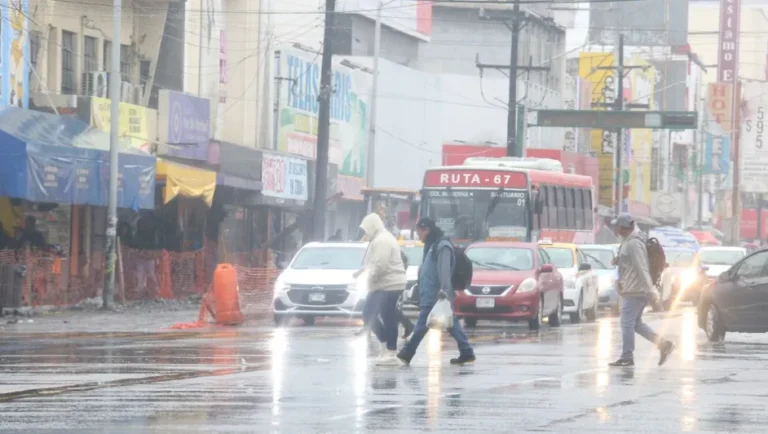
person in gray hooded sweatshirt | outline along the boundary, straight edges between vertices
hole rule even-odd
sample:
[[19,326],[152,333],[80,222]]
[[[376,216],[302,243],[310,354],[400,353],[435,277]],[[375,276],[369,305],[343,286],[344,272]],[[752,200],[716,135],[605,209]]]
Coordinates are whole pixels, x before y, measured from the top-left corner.
[[651,279],[646,242],[647,238],[645,234],[637,228],[634,220],[630,214],[624,212],[611,222],[622,240],[616,260],[619,275],[618,292],[621,298],[620,317],[622,333],[622,353],[619,359],[609,364],[611,366],[634,366],[635,332],[656,345],[660,352],[659,366],[665,363],[668,357],[675,347],[673,343],[663,338],[642,321],[642,315],[648,303],[658,298],[658,294],[655,289]]

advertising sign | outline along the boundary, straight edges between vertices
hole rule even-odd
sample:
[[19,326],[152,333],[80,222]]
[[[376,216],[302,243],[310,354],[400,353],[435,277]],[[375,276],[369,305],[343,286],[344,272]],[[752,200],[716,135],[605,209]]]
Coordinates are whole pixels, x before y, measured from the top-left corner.
[[[381,23],[385,26],[428,42],[432,33],[432,1],[422,0],[387,0],[382,2]],[[376,19],[380,1],[376,0],[338,0],[336,10],[340,12],[355,13],[365,16],[372,20]]]
[[688,42],[688,1],[652,0],[620,0],[608,1],[602,0],[589,3],[589,26],[588,41],[600,45],[617,45],[620,33],[625,35],[625,44],[629,46],[686,46]]
[[[312,159],[316,157],[318,117],[319,105],[318,101],[320,74],[320,58],[317,54],[292,48],[287,48],[279,52],[279,76],[283,77],[279,90],[279,107],[277,132],[277,146],[280,151]],[[371,74],[361,69],[343,65],[341,61],[334,60],[332,82],[333,92],[331,97],[330,118],[330,139],[329,162],[339,167],[339,174],[362,178],[366,176],[367,153],[369,138],[369,103],[371,92]]]
[[27,66],[30,61],[29,22],[28,0],[0,0],[0,11],[2,11],[2,26],[0,26],[0,106],[14,105],[18,107],[29,108],[29,71]]
[[[615,71],[610,69],[601,69],[601,67],[609,67],[614,65],[614,53],[593,53],[585,52],[580,54],[579,61],[579,76],[592,84],[591,103],[598,103],[609,104],[614,102],[618,92]],[[610,130],[592,129],[590,134],[591,150],[597,155],[599,163],[599,187],[598,204],[613,208],[614,168],[614,152],[617,141],[615,132]],[[593,109],[600,109],[598,106]]]
[[731,119],[732,115],[733,87],[731,83],[710,83],[708,87],[706,102],[703,119],[704,159],[703,173],[710,174],[727,175],[730,171],[729,163],[731,158],[731,131],[733,123]]
[[742,122],[741,128],[740,151],[740,188],[741,192],[758,193],[768,193],[768,140],[766,126],[768,107],[768,82],[750,82],[743,85]]
[[[119,105],[120,114],[119,119],[119,136],[127,139],[131,147],[147,153],[151,152],[152,144],[150,140],[147,123],[147,108],[140,106],[121,102]],[[91,97],[91,125],[98,128],[107,133],[111,132],[111,100],[105,98]]]
[[264,153],[262,160],[262,195],[283,199],[290,199],[304,201],[308,201],[308,169],[307,160],[274,154]]
[[170,90],[161,90],[158,101],[159,123],[158,128],[159,140],[164,143],[173,144],[183,144],[188,145],[208,142],[210,137],[210,100]]
[[741,0],[720,0],[720,17],[718,61],[718,81],[723,82],[731,82],[737,79],[738,75],[740,16],[740,12]]

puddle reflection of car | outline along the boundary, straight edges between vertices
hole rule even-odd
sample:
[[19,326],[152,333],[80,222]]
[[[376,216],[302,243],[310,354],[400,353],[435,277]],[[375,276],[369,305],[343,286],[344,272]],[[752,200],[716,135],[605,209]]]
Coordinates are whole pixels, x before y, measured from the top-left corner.
[[406,279],[407,281],[406,288],[400,301],[401,310],[409,317],[413,317],[417,316],[419,311],[418,304],[418,297],[419,297],[417,284],[418,278],[418,271],[423,259],[423,243],[416,241],[401,241],[400,246],[401,250],[404,254],[408,262],[406,273]]
[[473,275],[471,287],[458,293],[453,307],[458,318],[463,318],[467,327],[474,327],[479,320],[527,321],[531,330],[538,330],[547,316],[550,326],[556,327],[561,324],[563,283],[562,275],[552,264],[546,252],[533,243],[497,242],[481,242],[471,245],[464,251],[473,264]]
[[308,325],[312,325],[317,317],[361,317],[363,307],[367,294],[365,275],[355,279],[352,274],[362,267],[367,243],[329,243],[309,243],[300,249],[275,282],[273,293],[273,310],[275,323],[280,326],[292,318],[301,318]]
[[579,249],[586,255],[587,262],[591,264],[593,273],[597,276],[598,288],[598,309],[608,309],[613,315],[618,315],[619,311],[619,299],[617,288],[618,271],[613,262],[616,256],[618,249],[617,245],[579,245]]
[[596,274],[592,272],[592,266],[587,260],[586,256],[577,245],[569,243],[554,243],[543,241],[538,244],[547,254],[562,275],[564,283],[563,302],[563,312],[568,314],[572,323],[578,323],[585,319],[593,322],[597,317],[598,303],[598,280]]
[[713,342],[719,342],[723,340],[727,332],[763,333],[768,332],[768,316],[765,309],[768,304],[768,250],[762,250],[752,254],[741,260],[724,272],[720,274],[714,283],[706,287],[702,293],[701,300],[698,306],[698,324],[706,333],[708,339]]

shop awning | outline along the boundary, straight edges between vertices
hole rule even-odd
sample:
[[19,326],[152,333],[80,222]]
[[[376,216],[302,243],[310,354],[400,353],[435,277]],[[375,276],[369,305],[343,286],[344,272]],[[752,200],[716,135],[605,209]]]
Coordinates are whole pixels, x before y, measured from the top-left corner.
[[217,179],[216,172],[169,161],[161,159],[157,159],[157,179],[165,182],[163,202],[167,203],[177,196],[196,198],[200,198],[206,202],[210,207],[212,203]]
[[[60,116],[13,107],[7,107],[0,110],[0,195],[33,201],[100,206],[106,206],[108,201],[109,153],[109,136],[74,117]],[[154,209],[155,158],[149,154],[121,152],[119,159],[119,184],[118,207],[136,209],[143,208]]]

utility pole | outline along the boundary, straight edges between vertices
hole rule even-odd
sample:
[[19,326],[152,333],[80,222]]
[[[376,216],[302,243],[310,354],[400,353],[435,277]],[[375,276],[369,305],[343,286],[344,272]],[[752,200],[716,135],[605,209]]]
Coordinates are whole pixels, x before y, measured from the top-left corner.
[[325,23],[321,69],[319,100],[317,144],[315,192],[312,223],[313,230],[312,236],[313,240],[322,241],[325,237],[325,218],[327,194],[327,179],[329,152],[330,106],[331,96],[333,91],[331,87],[332,63],[332,35],[335,18],[335,0],[326,0],[325,13]]
[[114,290],[116,255],[117,216],[118,170],[119,124],[119,111],[121,84],[122,80],[120,67],[121,29],[121,11],[122,7],[121,0],[113,0],[113,35],[109,87],[109,94],[111,102],[110,136],[108,204],[106,238],[106,258],[103,295],[103,309],[112,309],[114,302]]
[[203,9],[203,0],[200,0],[199,21],[200,19],[199,28],[199,41],[198,52],[199,56],[198,65],[198,97],[202,97],[203,81],[203,58],[204,54],[203,45],[203,20],[204,16]]
[[[486,64],[476,61],[476,65],[480,70],[487,69],[495,69],[499,71],[508,71],[509,83],[507,108],[508,112],[507,123],[507,156],[523,157],[523,142],[517,138],[518,122],[517,78],[520,72],[540,71],[549,72],[550,66],[529,66],[520,65],[518,60],[519,48],[519,39],[524,23],[528,18],[523,16],[520,7],[520,0],[514,0],[511,21],[508,15],[496,17],[490,16],[481,16],[481,18],[503,22],[511,30],[510,65]],[[544,25],[552,25],[543,20],[537,19]],[[538,20],[532,16],[531,20]]]
[[[618,127],[615,152],[616,164],[616,175],[615,179],[617,200],[615,206],[615,212],[617,216],[623,211],[623,204],[624,200],[623,189],[623,175],[622,171],[623,163],[622,151],[623,143],[623,129]],[[623,93],[624,85],[624,35],[620,33],[619,37],[617,59],[617,93],[614,110],[620,111],[624,111],[624,97]]]
[[696,160],[698,178],[697,183],[697,198],[698,206],[697,225],[702,228],[703,224],[703,211],[704,185],[703,181],[704,165],[704,122],[701,122],[700,130],[697,133],[694,129],[695,138],[694,143],[698,143],[698,154]]
[[516,157],[521,157],[523,153],[522,146],[518,146],[516,134],[517,128],[517,85],[518,63],[519,40],[520,26],[520,4],[519,0],[515,0],[512,14],[510,64],[509,74],[507,134],[507,156]]
[[367,184],[370,189],[374,186],[374,179],[376,126],[377,92],[378,86],[379,64],[381,36],[381,25],[383,2],[379,0],[377,14],[375,23],[373,69],[371,96],[369,128],[369,144],[367,154]]

